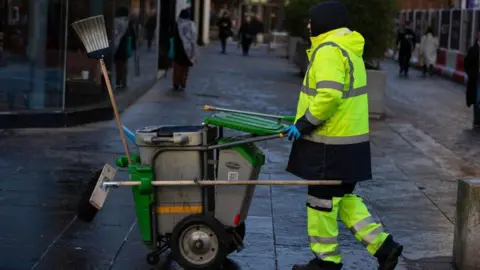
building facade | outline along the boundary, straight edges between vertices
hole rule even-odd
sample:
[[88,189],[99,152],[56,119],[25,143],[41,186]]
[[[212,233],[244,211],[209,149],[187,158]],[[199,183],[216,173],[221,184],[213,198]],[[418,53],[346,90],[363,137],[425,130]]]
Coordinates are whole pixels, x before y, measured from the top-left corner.
[[461,6],[461,1],[455,0],[398,0],[400,8],[401,9],[432,9],[451,8],[452,6],[457,7]]

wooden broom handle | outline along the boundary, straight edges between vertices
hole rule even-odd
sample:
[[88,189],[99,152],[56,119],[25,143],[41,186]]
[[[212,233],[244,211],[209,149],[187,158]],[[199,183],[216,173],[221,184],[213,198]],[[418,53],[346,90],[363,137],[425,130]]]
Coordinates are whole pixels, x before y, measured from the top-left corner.
[[[239,185],[299,185],[312,186],[316,185],[333,186],[341,185],[343,182],[339,180],[239,180],[235,181],[219,180],[201,180],[197,181],[189,180],[167,180],[157,181],[159,180],[151,182],[153,186],[193,186],[226,185],[230,186]],[[117,181],[113,182],[107,181],[103,183],[106,186],[140,186],[142,182],[138,181]]]
[[117,106],[115,100],[111,84],[105,64],[104,60],[100,58],[100,64],[104,79],[105,79],[106,85],[109,95],[112,107],[113,107],[114,114],[120,134],[121,138],[129,164],[131,164],[132,163],[131,158],[128,147],[126,137],[124,133]]

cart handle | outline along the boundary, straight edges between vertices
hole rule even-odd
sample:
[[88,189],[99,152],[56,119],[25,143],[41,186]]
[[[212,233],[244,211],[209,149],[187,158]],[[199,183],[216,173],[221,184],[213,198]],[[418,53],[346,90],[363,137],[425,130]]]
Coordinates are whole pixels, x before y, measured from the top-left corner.
[[[226,185],[230,186],[239,185],[303,185],[307,186],[320,185],[330,186],[335,185],[341,185],[343,181],[337,180],[240,180],[236,181],[216,180],[202,180],[198,181],[188,180],[165,180],[161,181],[151,181],[152,186],[205,186]],[[136,186],[139,186],[143,183],[139,181],[107,181],[103,183],[103,187]]]
[[204,105],[203,108],[204,111],[213,111],[226,112],[237,113],[247,115],[258,116],[267,118],[271,118],[279,120],[287,121],[292,122],[295,120],[295,116],[280,116],[276,115],[259,113],[253,112],[245,111],[230,109],[216,107],[208,105]]

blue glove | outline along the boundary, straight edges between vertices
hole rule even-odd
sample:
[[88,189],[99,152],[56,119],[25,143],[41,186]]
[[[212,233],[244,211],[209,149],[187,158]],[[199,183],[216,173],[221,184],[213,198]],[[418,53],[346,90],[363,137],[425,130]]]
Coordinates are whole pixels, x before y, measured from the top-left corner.
[[292,140],[292,138],[296,140],[300,139],[301,135],[302,135],[295,125],[291,125],[285,129],[285,133],[289,134],[288,135],[289,140]]

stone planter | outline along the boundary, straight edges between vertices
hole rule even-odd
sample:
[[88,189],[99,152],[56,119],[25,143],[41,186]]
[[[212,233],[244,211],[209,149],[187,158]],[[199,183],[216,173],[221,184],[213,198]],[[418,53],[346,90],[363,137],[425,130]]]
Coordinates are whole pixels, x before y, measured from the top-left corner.
[[299,69],[300,74],[304,74],[306,72],[308,65],[309,62],[308,57],[306,51],[308,48],[308,43],[307,43],[302,40],[301,41],[297,41],[297,44],[295,52],[294,62]]
[[386,72],[379,70],[367,70],[367,89],[369,105],[369,114],[370,118],[377,119],[383,119],[385,115],[385,101],[386,79]]
[[303,40],[299,37],[295,37],[291,36],[288,38],[287,51],[287,60],[288,58],[291,63],[294,63],[295,55],[296,53],[297,43]]

